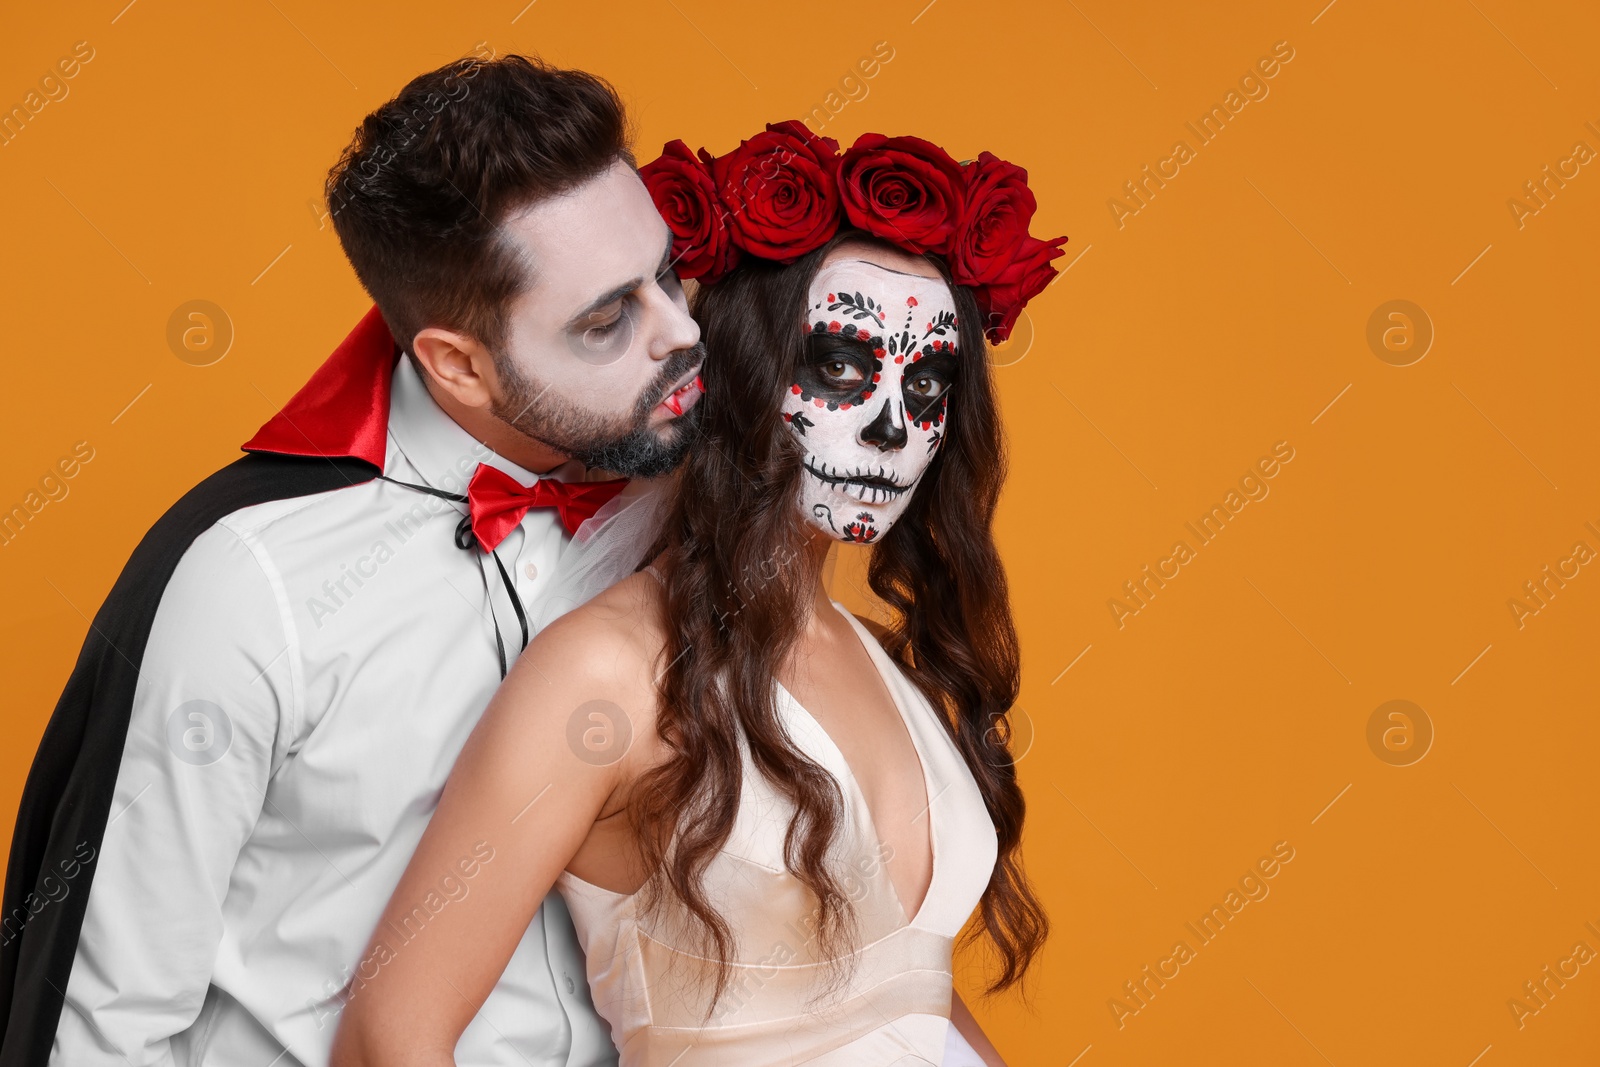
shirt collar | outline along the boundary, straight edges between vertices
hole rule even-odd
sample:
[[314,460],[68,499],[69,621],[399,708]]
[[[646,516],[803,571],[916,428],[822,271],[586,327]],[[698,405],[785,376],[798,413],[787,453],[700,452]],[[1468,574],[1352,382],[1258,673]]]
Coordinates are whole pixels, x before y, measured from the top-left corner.
[[526,470],[477,441],[442,410],[428,392],[411,360],[403,357],[376,305],[371,308],[299,391],[243,447],[244,451],[324,458],[349,457],[371,464],[374,473],[391,468],[398,452],[433,487],[462,493],[478,463],[490,464],[529,486],[540,477],[569,481],[604,480],[615,476],[602,471],[589,471],[577,460],[568,461],[541,476]]
[[390,446],[385,472],[392,470],[397,450],[430,487],[463,493],[479,463],[495,467],[526,486],[542,477],[565,481],[583,481],[588,471],[580,461],[571,460],[542,475],[531,472],[487,447],[454,421],[434,400],[410,358],[402,357],[394,369],[391,386],[388,431]]

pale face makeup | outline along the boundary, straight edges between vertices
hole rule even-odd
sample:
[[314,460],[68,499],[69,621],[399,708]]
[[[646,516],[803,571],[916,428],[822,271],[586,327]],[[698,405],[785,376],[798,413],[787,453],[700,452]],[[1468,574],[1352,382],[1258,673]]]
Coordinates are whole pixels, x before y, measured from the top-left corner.
[[507,220],[502,238],[517,247],[529,265],[534,282],[511,303],[504,363],[494,413],[523,433],[587,464],[631,474],[653,474],[669,468],[688,446],[692,420],[683,420],[702,396],[699,333],[670,260],[671,236],[634,169],[622,161],[571,191],[539,202]]
[[810,522],[842,542],[871,543],[883,535],[903,513],[943,439],[951,387],[956,379],[959,357],[955,301],[947,285],[924,259],[875,246],[843,245],[831,252],[811,284],[804,324],[806,350],[783,406],[783,417],[805,446],[805,475],[798,502]]

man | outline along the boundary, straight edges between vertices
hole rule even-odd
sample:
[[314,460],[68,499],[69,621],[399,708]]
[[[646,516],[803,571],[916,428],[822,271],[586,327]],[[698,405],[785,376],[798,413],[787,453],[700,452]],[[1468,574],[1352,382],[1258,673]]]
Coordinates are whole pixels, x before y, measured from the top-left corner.
[[[668,256],[670,236],[633,168],[620,101],[603,81],[508,55],[459,61],[418,78],[364,121],[328,180],[329,209],[343,247],[376,305],[299,394],[245,446],[251,454],[194,489],[147,535],[101,610],[35,759],[19,817],[0,920],[0,1065],[325,1065],[341,1007],[370,976],[360,955],[426,824],[457,753],[529,631],[591,593],[608,572],[589,566],[581,582],[565,574],[577,548],[601,549],[616,520],[649,503],[691,439],[702,349]],[[462,1065],[614,1064],[615,1051],[592,1006],[570,917],[550,896],[456,1053]],[[492,827],[482,847],[444,871],[395,938],[427,937],[427,920],[471,891],[472,875],[493,860]],[[609,555],[636,566],[649,528],[633,521]]]

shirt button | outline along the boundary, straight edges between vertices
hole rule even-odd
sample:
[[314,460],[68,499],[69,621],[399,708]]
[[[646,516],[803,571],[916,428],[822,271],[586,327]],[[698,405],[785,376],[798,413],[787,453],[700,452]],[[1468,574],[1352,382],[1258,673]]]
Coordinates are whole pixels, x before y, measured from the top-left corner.
[[527,580],[531,581],[536,579],[538,574],[538,570],[537,566],[531,559],[523,563],[523,572]]
[[565,975],[565,984],[568,995],[575,994],[576,988],[574,981],[570,975]]

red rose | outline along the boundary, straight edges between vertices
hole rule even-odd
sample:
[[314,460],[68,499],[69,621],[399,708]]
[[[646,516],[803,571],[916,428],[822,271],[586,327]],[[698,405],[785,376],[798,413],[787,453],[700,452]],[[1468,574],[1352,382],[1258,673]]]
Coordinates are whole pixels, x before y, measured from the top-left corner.
[[980,285],[997,280],[1028,237],[1029,225],[1038,205],[1027,184],[1027,172],[1022,168],[984,152],[964,168],[965,184],[964,206],[950,251],[949,264],[954,282],[965,285]]
[[1067,242],[1066,236],[1045,241],[1025,236],[1017,246],[1012,257],[999,271],[993,281],[973,288],[982,314],[986,335],[991,344],[998,344],[1006,340],[1024,305],[1047,287],[1059,272],[1049,262],[1065,253],[1059,246]]
[[727,274],[737,262],[740,253],[732,242],[726,219],[727,211],[718,197],[711,171],[706,162],[693,154],[681,139],[664,145],[662,156],[640,169],[639,174],[672,234],[672,260],[681,277],[698,279],[705,284],[713,284]]
[[839,197],[835,176],[838,146],[834,139],[813,134],[804,124],[793,120],[774,124],[712,163],[712,173],[720,196],[730,210],[729,225],[734,244],[753,255],[787,264],[828,242],[839,228]]
[[839,167],[840,196],[851,224],[911,252],[947,253],[962,205],[963,178],[961,168],[943,149],[919,138],[907,136],[892,138],[870,133],[862,135],[844,156]]

